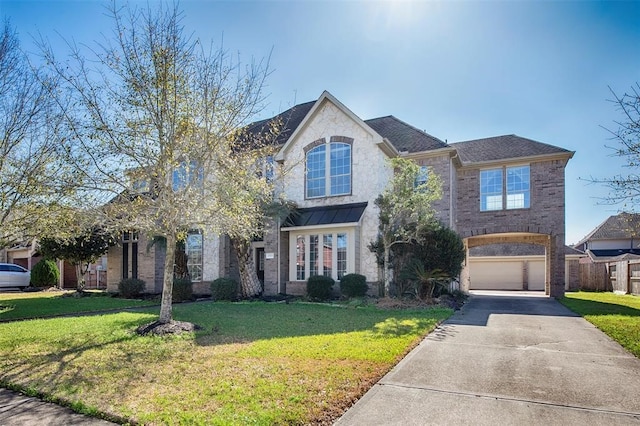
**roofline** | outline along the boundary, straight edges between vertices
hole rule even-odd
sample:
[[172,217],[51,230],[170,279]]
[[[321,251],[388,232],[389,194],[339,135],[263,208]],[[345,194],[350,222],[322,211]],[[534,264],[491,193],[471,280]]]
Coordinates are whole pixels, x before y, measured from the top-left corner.
[[448,154],[457,153],[454,147],[448,146],[446,147],[438,148],[431,150],[412,152],[403,151],[399,152],[399,155],[404,158],[411,159],[416,159],[425,157],[429,158],[441,155],[444,153],[450,153]]
[[284,156],[291,143],[298,135],[306,125],[307,123],[320,107],[321,104],[325,101],[331,102],[339,109],[348,116],[368,133],[375,137],[382,138],[378,133],[369,126],[359,117],[343,104],[329,92],[325,90],[317,100],[297,127],[292,133],[275,157],[275,161],[284,161]]
[[532,162],[556,160],[568,160],[572,158],[576,151],[566,151],[568,152],[536,155],[532,156],[514,157],[496,160],[476,162],[466,162],[461,159],[459,153],[457,156],[463,169],[503,165],[511,164],[517,162]]
[[393,158],[400,156],[401,154],[395,147],[388,139],[389,138],[382,138],[382,141],[377,143],[378,148],[380,148],[388,157]]

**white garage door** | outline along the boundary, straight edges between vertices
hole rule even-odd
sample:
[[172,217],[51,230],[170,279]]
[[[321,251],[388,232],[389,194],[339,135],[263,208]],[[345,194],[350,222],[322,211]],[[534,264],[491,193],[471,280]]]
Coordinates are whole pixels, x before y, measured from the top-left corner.
[[545,291],[545,260],[535,261],[529,261],[528,265],[529,269],[528,274],[528,286],[529,290],[540,291]]
[[475,290],[523,290],[523,274],[522,261],[503,261],[499,262],[491,261],[478,261],[470,260],[470,289]]

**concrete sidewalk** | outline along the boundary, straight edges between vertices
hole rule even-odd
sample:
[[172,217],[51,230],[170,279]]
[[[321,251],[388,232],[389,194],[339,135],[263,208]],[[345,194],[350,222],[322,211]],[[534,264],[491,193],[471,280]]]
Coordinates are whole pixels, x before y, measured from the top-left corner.
[[363,396],[336,424],[341,425],[424,425],[428,424],[519,425],[537,424],[556,425],[640,425],[640,360],[630,354],[585,320],[571,312],[552,298],[512,293],[474,295],[464,308],[444,323]]
[[65,425],[100,426],[112,426],[115,424],[105,421],[85,416],[74,412],[70,409],[54,404],[45,402],[36,398],[29,397],[13,391],[0,388],[0,426],[58,426]]

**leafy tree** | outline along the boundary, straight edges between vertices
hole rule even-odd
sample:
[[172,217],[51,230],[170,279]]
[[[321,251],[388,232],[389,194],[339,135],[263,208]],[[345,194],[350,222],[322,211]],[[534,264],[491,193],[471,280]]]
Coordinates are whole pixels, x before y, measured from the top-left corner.
[[420,241],[426,230],[434,228],[437,224],[434,218],[435,214],[432,203],[441,198],[441,179],[436,175],[431,173],[425,182],[417,186],[415,185],[419,172],[419,167],[415,162],[401,158],[392,158],[389,164],[395,172],[385,191],[374,201],[379,210],[379,232],[378,241],[373,243],[369,246],[372,251],[381,250],[384,275],[384,295],[390,295],[393,272],[391,266],[392,250],[398,245]]
[[609,130],[618,147],[613,147],[615,155],[626,159],[629,173],[622,173],[606,178],[592,178],[591,181],[603,184],[609,187],[611,191],[606,201],[615,204],[623,203],[631,209],[637,206],[640,201],[640,174],[637,170],[640,166],[640,83],[636,83],[629,91],[620,96],[612,90],[613,102],[622,115],[622,119],[616,122],[617,129]]
[[100,257],[106,253],[109,247],[117,243],[117,239],[110,233],[99,227],[93,227],[74,237],[62,239],[57,239],[49,237],[44,237],[40,239],[40,251],[46,258],[64,260],[70,262],[76,268],[77,286],[77,291],[81,292],[84,288],[86,282],[85,277],[91,263],[96,262]]
[[58,62],[50,49],[43,43],[44,56],[64,85],[62,104],[68,136],[62,141],[69,163],[82,173],[85,184],[78,193],[80,203],[97,211],[98,221],[111,229],[135,229],[151,237],[156,236],[166,239],[163,288],[159,324],[172,322],[172,295],[175,249],[182,230],[200,228],[207,234],[225,234],[242,225],[244,211],[255,203],[253,187],[265,194],[270,187],[251,170],[261,153],[262,138],[252,138],[248,147],[237,134],[262,109],[264,80],[268,74],[268,63],[260,61],[243,67],[222,48],[208,47],[185,32],[178,7],[161,4],[140,9],[130,6],[119,9],[113,5],[108,9],[115,25],[112,36],[90,51],[90,59],[86,58],[79,47],[73,45],[70,60]]
[[0,29],[0,247],[38,235],[44,229],[51,229],[59,224],[53,211],[73,181],[77,181],[58,160],[57,149],[61,118],[55,113],[53,99],[49,94],[57,90],[57,81],[46,76],[43,71],[32,66],[25,53],[21,52],[17,34],[7,20]]

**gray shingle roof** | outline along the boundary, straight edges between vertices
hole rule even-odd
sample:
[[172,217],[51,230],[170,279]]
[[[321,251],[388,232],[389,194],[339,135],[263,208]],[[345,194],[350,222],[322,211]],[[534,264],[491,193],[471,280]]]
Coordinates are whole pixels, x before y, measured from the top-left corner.
[[280,145],[284,144],[295,130],[301,123],[316,102],[315,100],[308,102],[296,105],[281,113],[273,117],[252,123],[248,127],[248,132],[255,135],[269,130],[269,123],[273,121],[279,123],[280,128],[279,133],[273,142],[274,145]]
[[636,213],[628,213],[624,212],[617,215],[611,216],[586,236],[576,245],[580,245],[587,241],[609,239],[621,239],[638,238],[640,235],[640,214]]
[[384,138],[387,138],[398,151],[407,151],[410,153],[426,151],[449,147],[446,143],[439,139],[400,120],[393,116],[387,116],[364,121],[368,125],[375,131]]
[[562,148],[521,137],[512,134],[454,143],[451,144],[456,150],[463,164],[469,164],[536,156],[568,153],[572,152]]

